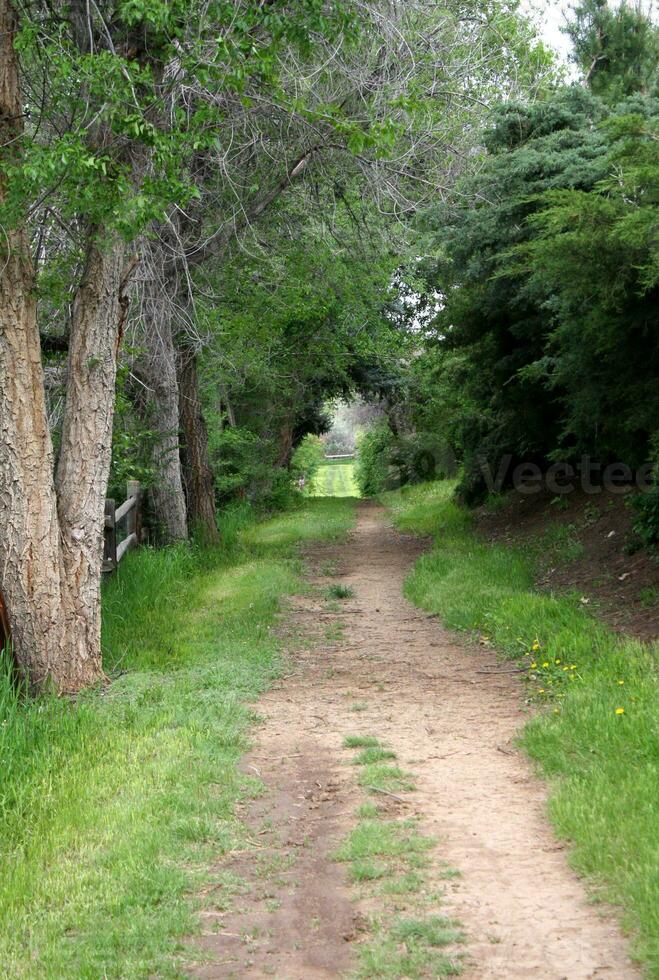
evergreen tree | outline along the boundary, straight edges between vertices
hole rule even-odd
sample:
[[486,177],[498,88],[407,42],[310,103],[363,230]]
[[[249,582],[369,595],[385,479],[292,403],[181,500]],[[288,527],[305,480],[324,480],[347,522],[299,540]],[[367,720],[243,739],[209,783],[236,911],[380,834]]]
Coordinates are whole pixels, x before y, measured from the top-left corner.
[[573,18],[565,29],[573,44],[572,59],[579,68],[592,91],[612,104],[634,93],[656,94],[659,86],[659,34],[650,17],[644,13],[640,4],[633,6],[624,1],[618,9],[613,9],[607,0],[581,0],[573,9]]

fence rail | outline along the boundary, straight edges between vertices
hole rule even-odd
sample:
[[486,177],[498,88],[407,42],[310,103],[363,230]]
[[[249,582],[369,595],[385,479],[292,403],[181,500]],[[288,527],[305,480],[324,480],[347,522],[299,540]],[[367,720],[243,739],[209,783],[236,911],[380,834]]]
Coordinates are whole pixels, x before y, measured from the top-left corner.
[[349,460],[354,459],[356,454],[352,453],[353,454],[331,455],[326,455],[325,460],[333,461],[338,460]]
[[[110,573],[116,570],[120,562],[127,552],[140,544],[142,531],[141,524],[141,509],[142,497],[141,486],[138,481],[127,481],[127,499],[117,508],[114,499],[107,499],[105,506],[105,533],[102,571],[106,573]],[[118,541],[117,529],[125,521],[125,536],[122,540]]]

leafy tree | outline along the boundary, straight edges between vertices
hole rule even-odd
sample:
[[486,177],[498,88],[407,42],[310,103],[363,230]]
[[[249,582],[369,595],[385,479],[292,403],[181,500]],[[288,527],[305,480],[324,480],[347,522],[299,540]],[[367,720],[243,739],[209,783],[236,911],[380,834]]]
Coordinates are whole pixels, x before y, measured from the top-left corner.
[[[261,464],[266,464],[274,480],[277,468],[289,466],[294,450],[305,434],[325,432],[330,420],[323,407],[328,400],[347,396],[362,378],[365,365],[389,356],[393,359],[400,349],[397,335],[383,313],[396,260],[379,237],[376,223],[365,240],[365,227],[348,213],[336,217],[333,228],[310,218],[307,196],[301,191],[277,209],[283,226],[272,223],[264,227],[251,256],[238,248],[219,279],[209,269],[203,291],[213,302],[198,308],[200,325],[209,339],[203,358],[206,413],[211,426],[211,447],[219,478],[225,466],[221,454],[233,437],[215,434],[233,426],[258,438]],[[252,477],[249,495],[267,490],[263,480],[253,480],[252,465],[248,460],[244,475]]]
[[[300,184],[314,190],[314,210],[324,207],[329,213],[366,197],[396,229],[401,251],[410,215],[437,188],[451,186],[476,135],[475,121],[500,94],[540,86],[550,71],[550,59],[513,3],[450,3],[440,10],[431,0],[410,0],[406,4],[347,3],[351,16],[342,30],[318,29],[307,49],[290,36],[278,52],[269,75],[246,69],[237,93],[222,93],[221,104],[231,141],[202,147],[192,163],[201,195],[198,203],[171,215],[161,235],[165,262],[153,278],[159,298],[169,296],[169,326],[147,317],[147,349],[159,355],[148,359],[145,381],[158,405],[153,415],[163,423],[163,443],[177,450],[172,420],[179,406],[198,405],[196,359],[207,338],[189,310],[197,306],[190,271],[223,264],[234,243],[251,236],[252,230],[280,219],[275,207]],[[202,414],[182,411],[188,510],[193,523],[205,523],[209,534],[214,530],[213,497]],[[163,514],[174,538],[182,535],[182,508],[173,504],[183,496],[181,475],[175,471],[176,451],[167,451],[168,471],[163,473]],[[162,381],[173,376],[172,364],[178,362],[178,381]],[[187,390],[180,399],[177,384]],[[307,76],[314,84],[299,84]]]
[[[44,2],[22,7],[20,19],[11,0],[0,0],[0,219],[4,229],[0,254],[0,584],[9,615],[18,665],[34,686],[53,684],[59,691],[73,691],[102,678],[100,639],[100,577],[104,502],[109,474],[117,357],[129,305],[128,284],[138,262],[129,245],[155,221],[199,195],[191,166],[198,150],[215,142],[224,119],[221,93],[239,93],[247,74],[270,78],[277,73],[276,52],[289,43],[310,51],[318,31],[342,32],[347,23],[345,5],[302,0],[292,16],[271,5],[140,2],[104,2],[91,5],[75,0],[60,10]],[[38,328],[45,318],[66,320],[66,308],[71,311],[66,331],[58,330],[68,349],[66,392],[56,470],[48,416]],[[38,309],[36,300],[42,286],[44,296]]]
[[[109,4],[92,17],[88,5],[73,3],[60,16],[47,5],[34,4],[19,17],[12,2],[0,3],[0,220],[4,227],[0,256],[0,587],[8,609],[18,666],[33,685],[53,684],[60,691],[76,690],[102,678],[100,642],[100,577],[104,502],[109,472],[117,355],[128,302],[126,287],[134,266],[127,244],[144,223],[176,197],[188,198],[178,163],[180,145],[158,129],[151,108],[162,98],[165,65],[175,57],[182,7],[156,3],[139,6]],[[73,273],[68,292],[70,314],[66,392],[56,470],[48,420],[44,374],[40,354],[37,270],[51,271],[43,249],[50,238],[56,243],[52,253]],[[47,202],[52,211],[32,246],[29,221]]]
[[358,445],[357,463],[355,471],[355,479],[361,495],[365,497],[375,496],[389,488],[393,470],[392,459],[396,438],[386,422],[380,422],[372,427],[359,438]]

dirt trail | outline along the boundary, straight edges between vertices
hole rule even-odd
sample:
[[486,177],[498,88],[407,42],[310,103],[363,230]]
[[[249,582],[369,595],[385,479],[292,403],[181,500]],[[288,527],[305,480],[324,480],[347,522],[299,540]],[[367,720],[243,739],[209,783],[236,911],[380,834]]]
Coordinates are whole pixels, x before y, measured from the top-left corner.
[[287,980],[341,977],[354,965],[364,919],[343,867],[330,860],[331,852],[355,823],[355,810],[363,799],[341,743],[346,733],[373,733],[397,752],[401,766],[415,773],[417,789],[409,794],[411,811],[421,814],[424,832],[439,839],[436,856],[462,872],[446,891],[440,912],[460,918],[467,933],[465,980],[569,980],[637,978],[641,975],[628,959],[625,941],[611,916],[588,903],[584,886],[568,866],[564,846],[554,837],[543,813],[547,791],[510,742],[524,720],[520,682],[510,675],[490,676],[476,672],[494,661],[492,652],[457,641],[437,621],[412,607],[402,596],[402,580],[425,545],[392,529],[381,507],[361,503],[358,523],[346,546],[317,546],[308,556],[318,586],[337,581],[321,575],[329,560],[339,561],[340,580],[356,592],[339,612],[329,612],[322,597],[297,597],[287,617],[289,631],[300,636],[327,634],[339,620],[345,626],[343,639],[323,639],[293,654],[289,673],[256,707],[265,720],[246,765],[260,774],[268,790],[246,813],[257,849],[222,865],[248,881],[230,913],[209,909],[203,945],[217,960],[194,971],[194,976],[214,978],[275,976]]

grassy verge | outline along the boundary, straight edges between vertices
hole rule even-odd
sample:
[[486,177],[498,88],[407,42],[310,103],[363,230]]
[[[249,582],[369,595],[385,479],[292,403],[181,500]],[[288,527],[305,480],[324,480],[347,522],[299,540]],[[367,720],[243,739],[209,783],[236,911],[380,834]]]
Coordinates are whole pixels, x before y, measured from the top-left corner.
[[542,707],[521,733],[521,742],[551,783],[550,814],[559,834],[575,843],[572,858],[575,868],[591,877],[598,895],[621,906],[625,926],[632,932],[635,953],[644,964],[650,977],[659,977],[659,864],[657,851],[659,746],[657,740],[658,707],[656,664],[659,643],[651,647],[614,634],[589,614],[576,595],[554,596],[534,590],[532,555],[479,541],[471,529],[469,515],[452,501],[452,484],[439,482],[386,496],[400,529],[435,535],[435,549],[418,562],[406,585],[407,596],[418,605],[441,616],[447,627],[481,633],[506,657],[518,659],[527,671],[529,699]]
[[299,588],[297,544],[305,539],[340,537],[352,522],[352,507],[347,501],[310,501],[304,508],[259,525],[227,527],[226,546],[213,554],[182,547],[156,552],[145,550],[128,557],[103,597],[105,665],[114,683],[73,702],[48,698],[27,702],[11,687],[6,670],[0,676],[0,961],[7,978],[125,978],[182,976],[182,937],[197,930],[195,894],[206,879],[212,859],[241,844],[243,831],[234,814],[235,801],[254,791],[254,784],[236,770],[253,719],[248,704],[268,683],[277,670],[277,641],[271,628],[281,598]]

